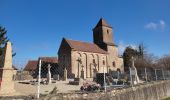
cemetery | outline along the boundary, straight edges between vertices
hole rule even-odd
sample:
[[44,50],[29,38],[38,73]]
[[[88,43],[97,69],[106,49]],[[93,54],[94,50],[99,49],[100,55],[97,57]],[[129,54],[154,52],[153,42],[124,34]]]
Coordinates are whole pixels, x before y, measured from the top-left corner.
[[[78,41],[70,40],[63,38],[61,45],[58,52],[59,57],[39,57],[38,60],[30,60],[27,64],[23,70],[16,71],[13,66],[12,47],[10,40],[5,45],[4,54],[0,58],[0,95],[5,98],[11,97],[19,97],[35,99],[50,99],[52,98],[62,100],[69,100],[74,99],[81,100],[82,98],[95,100],[100,99],[106,99],[111,98],[114,100],[132,100],[156,100],[162,99],[165,97],[170,96],[170,87],[169,83],[170,75],[170,71],[162,68],[152,69],[154,68],[144,68],[139,70],[135,65],[139,57],[133,56],[129,57],[129,62],[128,69],[126,65],[125,72],[123,64],[123,59],[118,56],[117,46],[114,43],[111,36],[112,32],[112,27],[110,26],[101,18],[98,23],[93,30],[94,38],[94,43],[90,43]],[[103,34],[105,38],[101,41],[98,36],[99,35],[98,30]],[[102,32],[100,29],[106,30]],[[148,91],[152,94],[148,95]],[[162,94],[158,94],[158,92],[162,92]],[[108,41],[111,43],[104,43]],[[155,90],[156,92],[150,92]],[[107,49],[104,48],[106,45]]]
[[[135,65],[134,66],[135,60],[133,56],[131,59],[131,67],[129,67],[129,73],[123,73],[122,74],[120,70],[115,71],[111,71],[108,73],[96,73],[95,77],[92,79],[75,78],[69,78],[68,76],[67,69],[64,69],[63,76],[63,77],[58,76],[60,75],[53,75],[52,77],[51,69],[51,65],[49,64],[45,64],[47,68],[45,72],[46,73],[46,77],[41,72],[42,64],[44,68],[44,66],[41,61],[41,59],[39,60],[38,67],[39,69],[37,78],[30,78],[19,80],[14,79],[14,77],[13,77],[16,73],[13,68],[12,65],[12,49],[11,44],[9,41],[6,45],[5,50],[4,61],[2,61],[4,66],[0,70],[2,74],[1,73],[0,94],[4,96],[2,98],[18,97],[19,98],[35,98],[33,99],[40,98],[60,98],[58,99],[64,98],[66,98],[62,100],[69,100],[77,98],[77,99],[86,98],[97,100],[97,96],[104,99],[109,98],[115,98],[115,100],[117,100],[117,98],[121,98],[121,100],[125,100],[126,97],[122,95],[128,95],[129,100],[133,97],[129,96],[132,95],[131,93],[135,92],[133,95],[138,99],[135,100],[141,100],[138,98],[147,98],[144,100],[155,100],[155,98],[162,98],[170,95],[169,92],[169,78],[168,73],[160,73],[165,71],[158,70],[160,71],[155,70],[154,76],[156,77],[153,79],[157,81],[146,81],[148,80],[147,75],[150,75],[145,73],[144,78],[139,78]],[[158,95],[157,96],[154,92],[151,96],[147,96],[147,94],[143,91],[152,91],[156,88],[156,93],[161,91],[163,93]],[[140,95],[141,90],[144,94]],[[92,96],[93,97],[89,97],[88,95]],[[43,75],[43,77],[40,76]],[[163,77],[161,78],[158,77]],[[132,91],[130,92],[127,91]],[[107,93],[112,93],[110,94]]]

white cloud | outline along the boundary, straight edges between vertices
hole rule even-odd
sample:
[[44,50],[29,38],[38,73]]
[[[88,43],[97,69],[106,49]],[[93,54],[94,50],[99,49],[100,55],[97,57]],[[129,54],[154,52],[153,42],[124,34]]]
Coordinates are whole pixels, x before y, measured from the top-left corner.
[[157,29],[157,24],[152,22],[148,23],[146,26],[145,24],[145,28],[150,29]]
[[160,21],[160,26],[162,29],[166,27],[164,26],[166,26],[165,21],[161,20]]
[[144,27],[147,29],[156,30],[161,29],[161,30],[165,28],[166,24],[164,20],[160,20],[159,22],[151,22],[145,25]]

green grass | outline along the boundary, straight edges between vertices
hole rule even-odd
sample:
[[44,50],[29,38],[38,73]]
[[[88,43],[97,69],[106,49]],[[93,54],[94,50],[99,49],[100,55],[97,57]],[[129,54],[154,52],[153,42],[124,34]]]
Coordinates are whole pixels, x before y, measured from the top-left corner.
[[170,97],[166,98],[163,100],[170,100]]

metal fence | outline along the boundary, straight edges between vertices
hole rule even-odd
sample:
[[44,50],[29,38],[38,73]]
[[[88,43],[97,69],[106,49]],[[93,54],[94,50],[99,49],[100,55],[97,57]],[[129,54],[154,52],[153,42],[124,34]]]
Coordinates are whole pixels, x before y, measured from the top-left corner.
[[152,81],[165,80],[170,79],[170,70],[162,68],[148,69],[150,68],[145,68],[141,70],[140,69],[138,76],[139,74],[140,79],[143,80],[148,81]]
[[[103,73],[93,73],[93,77],[91,78],[86,78],[86,79],[69,76],[66,69],[63,70],[63,72],[60,72],[58,67],[56,64],[50,63],[46,63],[40,60],[39,61],[35,67],[34,70],[28,70],[30,71],[23,69],[15,70],[15,73],[13,73],[13,79],[15,92],[19,94],[20,95],[31,95],[37,98],[38,98],[42,95],[46,95],[50,93],[54,90],[59,93],[72,93],[93,92],[105,92],[114,89],[120,88],[129,87],[137,85],[135,82],[136,81],[133,75],[134,75],[130,70],[127,72],[121,72],[120,70],[116,71],[109,71],[109,73],[106,73],[103,69]],[[164,80],[169,80],[170,78],[170,70],[165,69],[161,68],[154,69],[152,68],[140,68],[142,69],[137,69],[137,75],[139,76],[139,80],[140,80],[139,84],[146,84],[149,82]],[[3,80],[1,78],[0,85]],[[24,67],[26,66],[21,66]]]

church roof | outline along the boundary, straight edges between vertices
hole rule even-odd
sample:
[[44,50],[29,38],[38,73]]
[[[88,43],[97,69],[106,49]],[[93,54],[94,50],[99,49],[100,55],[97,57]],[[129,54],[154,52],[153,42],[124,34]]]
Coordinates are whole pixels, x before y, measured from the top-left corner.
[[66,39],[67,42],[71,48],[78,51],[89,52],[98,53],[107,54],[107,52],[100,48],[95,44],[91,43],[78,41],[72,40],[70,40]]
[[95,27],[96,28],[100,26],[104,26],[112,28],[109,24],[107,24],[105,20],[102,18],[101,18],[98,23]]

